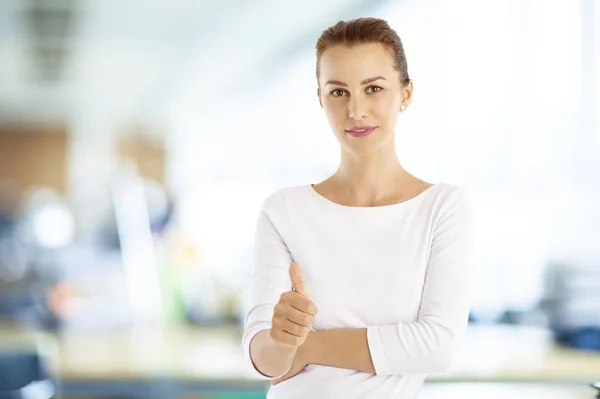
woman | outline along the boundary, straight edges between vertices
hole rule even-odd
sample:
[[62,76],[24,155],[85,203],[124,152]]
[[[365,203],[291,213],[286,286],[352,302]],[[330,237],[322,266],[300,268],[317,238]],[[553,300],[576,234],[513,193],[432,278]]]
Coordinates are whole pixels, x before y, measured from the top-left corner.
[[265,200],[258,221],[251,292],[251,307],[246,317],[243,339],[246,353],[260,375],[273,381],[268,398],[416,398],[426,374],[444,372],[449,368],[467,326],[468,314],[467,203],[464,189],[447,183],[430,184],[412,175],[401,166],[395,151],[395,128],[397,120],[410,104],[413,91],[402,44],[396,32],[382,19],[362,18],[339,23],[324,31],[317,44],[317,75],[319,100],[342,150],[338,171],[321,183],[281,189]]

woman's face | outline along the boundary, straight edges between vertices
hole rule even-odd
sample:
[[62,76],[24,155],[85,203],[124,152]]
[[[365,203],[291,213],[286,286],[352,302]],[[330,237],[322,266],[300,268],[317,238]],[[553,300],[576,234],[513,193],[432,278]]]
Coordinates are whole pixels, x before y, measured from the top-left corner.
[[356,154],[368,154],[388,144],[393,145],[397,118],[403,104],[406,108],[412,96],[412,82],[403,87],[399,72],[394,69],[394,60],[390,52],[382,45],[378,43],[351,46],[339,45],[329,48],[320,56],[319,99],[333,131],[343,148]]

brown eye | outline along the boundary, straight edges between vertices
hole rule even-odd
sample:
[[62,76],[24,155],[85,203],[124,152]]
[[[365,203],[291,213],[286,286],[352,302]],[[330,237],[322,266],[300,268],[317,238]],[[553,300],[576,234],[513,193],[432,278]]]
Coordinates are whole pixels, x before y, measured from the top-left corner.
[[335,97],[339,97],[344,95],[344,91],[340,89],[336,89],[331,92],[331,95]]
[[382,90],[382,88],[378,86],[369,86],[366,91],[368,93],[373,93],[378,92]]

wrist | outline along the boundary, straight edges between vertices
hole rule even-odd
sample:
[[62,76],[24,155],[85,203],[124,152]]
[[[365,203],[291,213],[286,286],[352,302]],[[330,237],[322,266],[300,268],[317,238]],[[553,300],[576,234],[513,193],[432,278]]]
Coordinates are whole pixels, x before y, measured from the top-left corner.
[[290,346],[282,343],[275,340],[270,336],[269,336],[271,343],[273,347],[277,348],[277,351],[281,353],[281,354],[285,354],[289,357],[294,358],[297,352],[298,348],[299,347]]
[[299,347],[296,355],[301,362],[308,365],[313,363],[313,356],[315,344],[317,337],[317,333],[312,331],[307,335],[304,343]]

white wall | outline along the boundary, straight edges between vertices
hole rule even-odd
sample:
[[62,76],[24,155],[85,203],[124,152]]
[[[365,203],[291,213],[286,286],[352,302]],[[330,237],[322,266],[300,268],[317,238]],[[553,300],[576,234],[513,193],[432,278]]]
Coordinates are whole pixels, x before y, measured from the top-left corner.
[[[600,145],[599,112],[593,112],[587,121],[581,110],[600,104],[599,12],[596,5],[595,45],[581,28],[585,1],[503,0],[482,2],[477,0],[426,0],[391,2],[371,14],[388,19],[402,37],[416,91],[410,110],[401,116],[398,127],[398,150],[403,164],[414,173],[430,181],[446,181],[469,186],[477,203],[477,267],[473,292],[475,310],[493,312],[504,307],[527,308],[535,304],[541,292],[541,277],[546,260],[582,257],[600,263],[599,237],[600,213],[597,208],[600,198]],[[317,182],[335,170],[339,151],[317,102],[312,44],[265,86],[251,93],[232,93],[231,100],[216,103],[208,116],[182,115],[172,120],[170,177],[174,188],[185,197],[197,185],[207,189],[225,184],[238,185],[240,193],[253,184],[261,194],[281,186]],[[594,77],[596,86],[593,96],[582,96],[586,85],[592,84]],[[595,60],[596,67],[584,69],[584,60]],[[255,201],[242,212],[256,213]],[[240,261],[240,271],[248,266]]]

